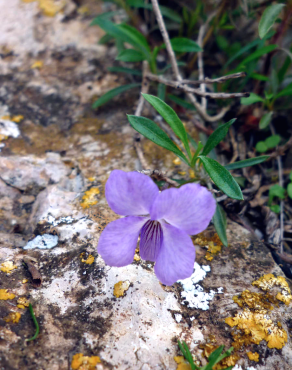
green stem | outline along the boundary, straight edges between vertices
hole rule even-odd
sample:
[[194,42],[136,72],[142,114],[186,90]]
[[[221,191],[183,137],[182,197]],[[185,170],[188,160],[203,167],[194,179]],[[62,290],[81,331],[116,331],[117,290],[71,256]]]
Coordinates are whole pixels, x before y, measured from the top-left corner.
[[34,313],[32,305],[29,302],[29,311],[33,320],[34,324],[36,328],[36,332],[35,332],[34,336],[28,339],[25,339],[25,341],[31,341],[36,339],[39,333],[39,325],[35,316]]
[[195,163],[200,152],[203,147],[203,144],[200,142],[198,142],[198,146],[196,151],[191,161],[191,167],[194,167]]

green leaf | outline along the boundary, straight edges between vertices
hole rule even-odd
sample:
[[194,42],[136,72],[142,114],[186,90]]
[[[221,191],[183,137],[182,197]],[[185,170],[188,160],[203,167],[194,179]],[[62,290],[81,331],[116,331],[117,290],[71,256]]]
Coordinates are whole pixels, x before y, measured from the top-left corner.
[[[174,21],[174,22],[181,23],[182,19],[176,12],[169,8],[164,6],[159,6],[160,10],[162,15]],[[153,10],[153,8],[151,4],[145,4],[143,0],[127,0],[127,4],[130,6],[137,8],[142,8],[146,9]]]
[[253,158],[251,158],[233,163],[223,166],[228,170],[233,170],[251,166],[262,163],[263,162],[270,157],[267,154],[266,156],[262,156]]
[[289,197],[292,199],[292,183],[289,183],[287,187],[287,192]]
[[269,137],[265,140],[265,143],[268,149],[270,149],[274,148],[280,143],[281,139],[282,138],[278,135],[273,135]]
[[90,24],[90,26],[98,25],[98,22],[101,20],[108,20],[119,13],[119,11],[108,11],[110,12],[106,12],[101,14],[94,18]]
[[138,31],[134,28],[128,25],[122,24],[118,25],[106,19],[100,18],[96,18],[94,24],[97,25],[105,31],[105,32],[113,37],[121,40],[128,43],[141,51],[149,61],[151,59],[151,55],[149,46],[145,37]]
[[269,81],[269,77],[265,76],[261,74],[256,73],[252,73],[250,76],[251,78],[261,81]]
[[279,214],[280,212],[280,206],[278,205],[271,205],[270,207],[271,211],[273,211],[275,213]]
[[132,83],[134,84],[129,84],[120,86],[111,90],[106,93],[93,103],[92,108],[95,109],[111,100],[112,99],[116,96],[128,90],[136,87],[142,85],[139,83]]
[[261,41],[258,39],[255,40],[243,47],[229,59],[225,65],[226,68],[229,64],[230,64],[236,59],[238,58],[246,52],[258,45]]
[[193,148],[196,150],[197,150],[198,146],[197,142],[187,133],[188,140]]
[[244,105],[248,105],[253,104],[259,102],[264,102],[264,99],[262,98],[258,95],[254,93],[250,93],[250,96],[246,98],[241,98],[241,104]]
[[126,49],[117,55],[116,60],[119,60],[125,62],[139,62],[145,60],[145,56],[140,52],[134,49]]
[[171,44],[172,47],[175,52],[196,52],[203,51],[203,50],[196,42],[192,40],[187,38],[178,37],[170,40]]
[[161,83],[159,83],[158,86],[158,93],[157,91],[158,98],[164,101],[165,99],[166,85],[165,85]]
[[202,154],[203,155],[205,156],[209,154],[211,150],[217,146],[224,138],[226,135],[228,131],[230,126],[236,121],[236,117],[235,119],[232,119],[226,123],[218,127],[209,137],[204,147]]
[[282,83],[287,72],[289,68],[291,63],[291,60],[288,56],[285,60],[278,73],[278,79],[280,83]]
[[211,370],[214,365],[218,362],[217,360],[220,356],[224,348],[224,345],[222,345],[217,348],[217,349],[212,352],[208,358],[209,363],[208,364],[209,369]]
[[191,110],[196,110],[195,106],[189,103],[183,99],[180,98],[174,95],[170,94],[167,95],[167,96],[170,100],[174,102],[178,105],[182,106],[184,108]]
[[219,237],[224,246],[228,247],[228,242],[226,232],[227,222],[226,215],[222,207],[217,203],[215,214],[214,213],[213,220],[214,226]]
[[270,206],[272,204],[274,197],[278,197],[280,199],[284,199],[285,197],[285,189],[281,186],[277,184],[274,184],[269,190],[269,196],[268,205]]
[[267,45],[257,50],[242,61],[237,68],[241,68],[239,67],[244,66],[248,63],[254,60],[259,58],[264,55],[269,53],[274,50],[279,46],[277,45]]
[[173,109],[163,101],[156,97],[152,95],[146,94],[142,94],[143,96],[155,109],[165,120],[170,126],[175,134],[180,138],[183,143],[186,150],[190,159],[191,159],[191,154],[188,142],[187,135],[186,131],[181,121]]
[[191,167],[193,167],[194,166],[198,156],[200,153],[203,147],[203,143],[202,145],[201,141],[199,141],[198,144],[196,152],[195,152],[193,157],[191,161]]
[[243,196],[241,190],[239,186],[232,176],[223,166],[213,159],[207,157],[202,155],[199,156],[199,157],[203,163],[204,168],[209,175],[212,180],[225,194],[234,199],[243,200]]
[[264,91],[265,96],[266,100],[271,100],[273,98],[274,94],[273,93],[269,93],[266,91]]
[[255,148],[257,152],[263,153],[267,151],[268,149],[265,143],[266,142],[261,141],[257,143]]
[[103,45],[106,44],[114,38],[111,35],[107,34],[105,34],[105,35],[101,37],[101,38],[98,42],[99,45]]
[[276,95],[275,98],[276,99],[280,97],[285,96],[292,95],[292,83],[290,83],[290,84]]
[[140,70],[136,70],[131,68],[119,67],[110,67],[109,66],[108,71],[115,73],[126,73],[139,76],[142,76],[142,72]]
[[259,123],[259,127],[260,129],[264,129],[270,125],[268,124],[270,124],[273,113],[274,112],[269,112],[262,116],[262,117]]
[[187,164],[189,165],[188,161],[184,154],[180,151],[163,130],[152,121],[150,119],[143,117],[139,117],[132,115],[127,115],[129,121],[132,127],[141,134],[156,144],[176,154],[180,158]]
[[261,39],[264,37],[273,25],[279,15],[285,4],[275,4],[266,8],[260,20],[258,28],[259,30],[259,35]]

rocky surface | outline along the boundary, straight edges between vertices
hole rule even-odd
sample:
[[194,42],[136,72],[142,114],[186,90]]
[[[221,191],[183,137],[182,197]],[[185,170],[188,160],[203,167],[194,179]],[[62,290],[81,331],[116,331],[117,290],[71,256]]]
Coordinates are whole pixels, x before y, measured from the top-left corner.
[[[67,1],[61,10],[52,17],[46,16],[40,2],[0,1],[0,44],[2,49],[0,65],[0,112],[5,124],[1,125],[0,190],[0,370],[29,369],[129,369],[183,369],[177,364],[179,352],[177,340],[185,340],[196,358],[204,365],[207,356],[216,346],[224,344],[228,349],[234,342],[235,352],[220,369],[236,363],[236,370],[292,369],[292,350],[290,337],[292,328],[289,285],[264,244],[253,242],[251,235],[236,223],[230,223],[228,229],[230,245],[221,249],[211,226],[204,234],[193,238],[198,253],[193,277],[170,287],[161,286],[153,271],[153,264],[141,260],[137,253],[132,264],[123,268],[107,267],[96,251],[99,236],[106,224],[118,217],[108,208],[104,195],[104,186],[111,170],[117,168],[129,171],[137,169],[137,161],[132,145],[132,131],[126,122],[125,113],[132,112],[135,101],[134,95],[128,95],[94,113],[90,110],[92,99],[120,83],[115,75],[110,74],[105,70],[115,50],[95,44],[101,33],[97,28],[88,28],[92,18],[81,12],[75,3]],[[183,169],[173,163],[174,157],[145,141],[144,146],[147,158],[151,160],[155,168],[177,174]],[[33,323],[24,298],[30,301],[40,325],[40,334],[35,341],[24,342],[35,333]],[[29,260],[42,276],[42,285],[38,288],[34,288],[31,274],[22,260]],[[102,10],[100,4],[88,2],[87,6],[96,14]],[[252,284],[264,276],[263,281]]]

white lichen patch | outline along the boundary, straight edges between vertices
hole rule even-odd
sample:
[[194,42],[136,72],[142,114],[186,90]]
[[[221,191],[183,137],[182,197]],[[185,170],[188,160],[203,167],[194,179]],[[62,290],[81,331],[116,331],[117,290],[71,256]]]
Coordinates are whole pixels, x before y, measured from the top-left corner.
[[182,284],[183,290],[181,293],[181,297],[183,298],[183,304],[187,304],[188,308],[195,308],[205,310],[209,310],[209,303],[214,297],[216,293],[222,294],[223,287],[218,288],[217,292],[211,289],[210,292],[205,292],[202,286],[197,283],[205,278],[207,273],[211,271],[210,266],[201,266],[195,262],[194,267],[194,271],[191,277],[183,280],[177,281]]
[[37,249],[35,248],[42,249],[50,249],[55,247],[58,243],[58,235],[44,234],[36,237],[33,240],[29,241],[23,249],[27,250],[30,249]]
[[58,278],[54,278],[50,284],[42,289],[38,291],[34,291],[32,294],[34,298],[37,298],[39,302],[44,302],[44,304],[52,304],[58,306],[61,314],[65,314],[68,308],[77,305],[71,298],[70,294],[69,294],[76,285],[78,281],[78,275],[76,271],[71,270],[66,272],[62,277]]
[[8,120],[0,119],[0,135],[4,136],[5,137],[11,137],[16,138],[20,136],[20,131],[17,124],[15,122]]
[[73,222],[74,220],[71,216],[63,217],[61,217],[57,219],[54,216],[50,215],[49,215],[47,219],[48,223],[53,224],[51,225],[56,226],[62,223],[69,224]]
[[175,320],[179,323],[180,323],[182,319],[182,315],[180,314],[175,314],[174,317],[175,315]]

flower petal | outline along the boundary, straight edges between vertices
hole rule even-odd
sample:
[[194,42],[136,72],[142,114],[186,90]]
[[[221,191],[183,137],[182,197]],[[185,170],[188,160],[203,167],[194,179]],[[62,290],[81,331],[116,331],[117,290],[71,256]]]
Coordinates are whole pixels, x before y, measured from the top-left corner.
[[177,189],[173,188],[162,191],[155,200],[151,209],[150,214],[152,220],[158,220],[163,219],[172,225],[184,231],[191,236],[199,233],[206,229],[214,214],[216,207],[216,202],[211,193],[206,188],[201,186],[198,184],[187,184]]
[[163,234],[163,241],[162,246],[157,258],[154,270],[159,280],[166,285],[173,285],[176,281],[190,277],[193,272],[195,256],[195,248],[191,239],[185,232],[170,225],[166,224],[162,224]]
[[161,225],[159,222],[150,220],[146,222],[141,231],[140,242],[140,255],[142,259],[150,261],[155,262],[160,251],[162,243],[163,238],[163,234]]
[[119,170],[115,170],[111,172],[105,188],[105,195],[111,209],[118,214],[126,216],[126,215],[135,216],[149,214],[151,205],[159,193],[159,190],[157,186],[151,179],[151,178],[143,174],[136,172],[126,172]]
[[140,231],[143,226],[148,219],[144,217],[126,217],[113,221],[107,225],[101,234],[97,249],[98,252],[104,260],[107,265],[119,267],[132,263]]

